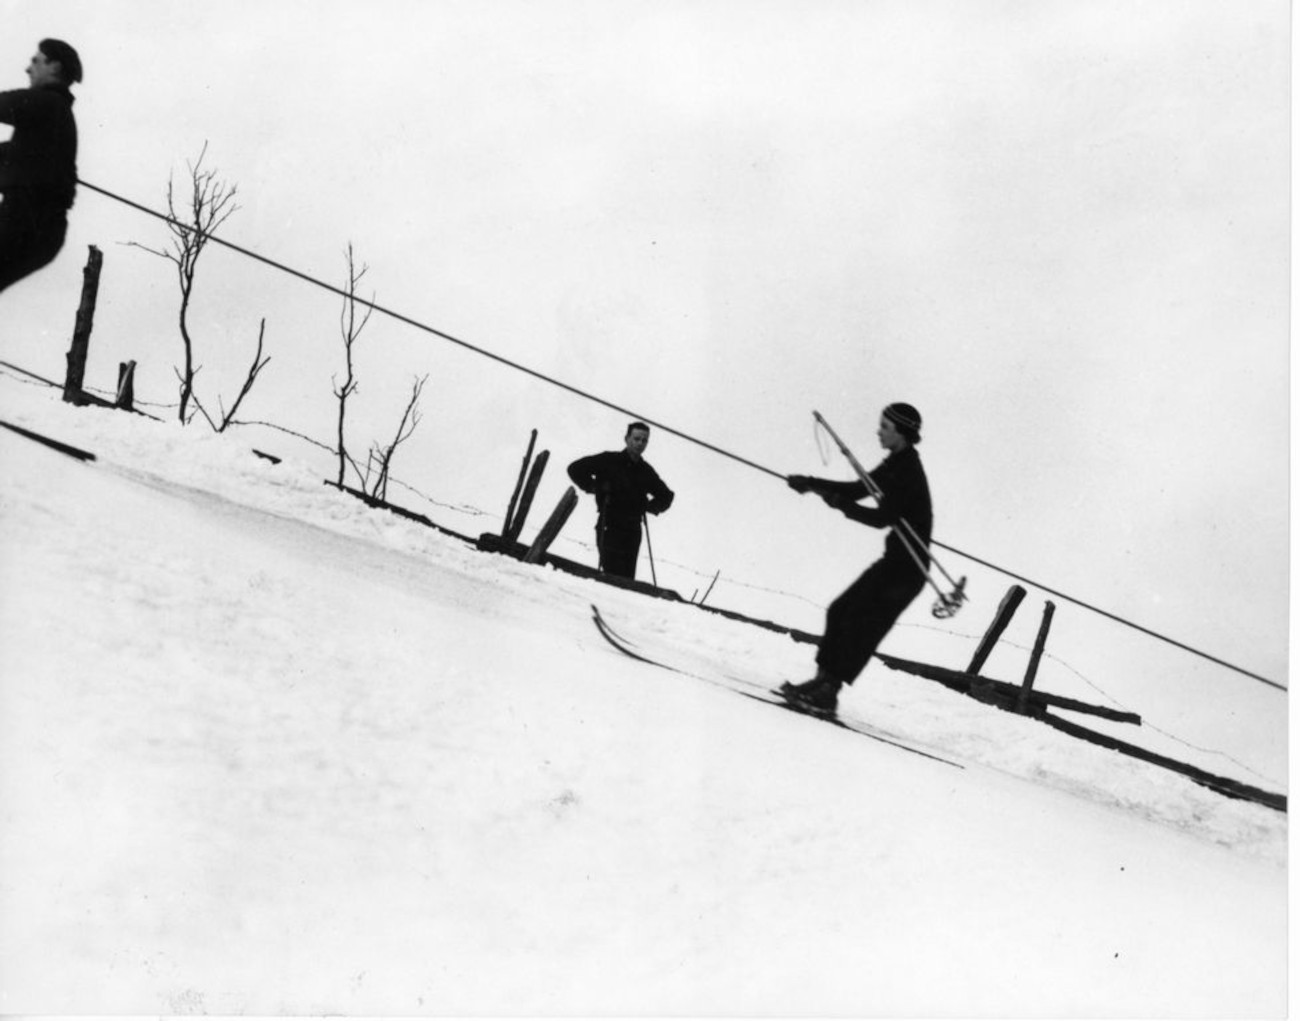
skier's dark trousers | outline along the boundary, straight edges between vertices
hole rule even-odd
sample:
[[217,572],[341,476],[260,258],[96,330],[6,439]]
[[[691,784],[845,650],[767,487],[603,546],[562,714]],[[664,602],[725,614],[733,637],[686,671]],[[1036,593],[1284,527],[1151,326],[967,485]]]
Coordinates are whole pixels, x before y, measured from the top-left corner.
[[818,709],[834,711],[840,686],[853,683],[899,617],[926,585],[932,524],[932,507],[927,479],[915,445],[920,442],[921,415],[910,404],[890,404],[882,415],[877,437],[890,454],[868,475],[883,495],[877,507],[860,506],[870,489],[864,481],[840,482],[797,475],[788,477],[788,484],[800,493],[813,492],[851,519],[875,528],[890,528],[882,558],[875,562],[828,607],[824,632],[816,654],[817,676],[803,684],[783,686],[787,695]]
[[575,460],[568,467],[568,474],[576,487],[595,496],[598,509],[596,534],[601,570],[608,574],[634,580],[641,539],[643,518],[648,514],[657,515],[669,509],[675,496],[642,455],[649,439],[649,427],[643,423],[635,421],[627,427],[624,450],[602,452]]
[[51,262],[63,246],[67,228],[67,212],[73,203],[76,184],[77,129],[72,110],[74,99],[68,87],[82,78],[81,62],[72,47],[60,40],[46,39],[41,42],[27,70],[30,88],[0,92],[0,123],[13,125],[12,137],[0,146],[0,291]]

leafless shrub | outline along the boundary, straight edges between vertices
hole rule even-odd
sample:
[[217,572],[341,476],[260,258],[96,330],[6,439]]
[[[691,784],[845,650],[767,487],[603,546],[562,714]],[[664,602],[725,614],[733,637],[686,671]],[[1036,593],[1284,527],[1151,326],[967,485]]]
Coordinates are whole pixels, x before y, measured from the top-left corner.
[[220,422],[216,421],[203,406],[196,393],[193,398],[196,406],[203,415],[215,432],[222,433],[232,423],[240,405],[251,389],[261,371],[270,362],[270,357],[262,357],[266,321],[263,317],[260,326],[256,352],[239,394],[228,412],[224,410],[224,405],[219,396]]
[[381,447],[377,442],[372,446],[371,461],[378,469],[378,475],[373,485],[368,491],[369,495],[386,501],[390,467],[397,448],[413,434],[421,418],[418,406],[422,391],[427,379],[427,375],[414,380],[411,395],[393,440],[387,447]]
[[[217,172],[203,167],[208,147],[206,141],[198,159],[188,164],[187,194],[178,197],[174,176],[169,177],[167,190],[168,228],[171,235],[169,247],[158,249],[134,242],[130,244],[172,262],[175,268],[181,297],[178,319],[183,349],[183,366],[175,369],[180,385],[179,420],[187,424],[196,412],[190,408],[191,400],[202,411],[194,392],[195,379],[201,367],[195,364],[195,346],[189,327],[188,318],[199,260],[216,231],[239,207],[235,204],[236,186],[219,178]],[[268,359],[261,358],[265,320],[259,334],[258,351],[235,407],[242,401]],[[234,412],[233,407],[230,416],[223,415],[220,428],[204,410],[203,415],[219,432],[225,428]]]
[[337,432],[337,446],[338,466],[337,485],[345,485],[346,470],[349,463],[363,482],[365,477],[347,451],[345,436],[345,424],[347,401],[358,388],[354,370],[354,346],[373,312],[373,293],[370,304],[357,299],[357,290],[368,269],[366,265],[357,266],[353,246],[350,241],[346,249],[347,277],[342,309],[340,315],[340,328],[345,354],[346,378],[341,386],[334,380],[333,392],[338,401]]

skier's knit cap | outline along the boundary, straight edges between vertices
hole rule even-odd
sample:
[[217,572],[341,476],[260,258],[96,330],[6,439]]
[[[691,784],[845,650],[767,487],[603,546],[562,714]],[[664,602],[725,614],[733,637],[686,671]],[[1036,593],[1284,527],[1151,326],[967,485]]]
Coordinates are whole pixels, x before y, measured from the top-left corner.
[[889,404],[883,411],[884,416],[894,423],[909,442],[916,443],[920,441],[920,432],[922,421],[919,411],[911,405],[906,403],[897,402]]
[[39,50],[49,60],[58,62],[61,66],[62,76],[65,83],[69,84],[82,81],[83,72],[82,66],[78,55],[74,48],[62,40],[54,39],[44,39],[39,44]]

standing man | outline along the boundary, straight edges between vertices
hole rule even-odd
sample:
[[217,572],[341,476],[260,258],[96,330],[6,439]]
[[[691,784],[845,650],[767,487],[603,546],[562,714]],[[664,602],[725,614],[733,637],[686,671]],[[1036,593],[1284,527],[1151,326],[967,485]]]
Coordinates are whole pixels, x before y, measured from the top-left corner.
[[641,540],[642,521],[646,514],[660,514],[671,506],[674,496],[643,456],[649,437],[649,427],[643,422],[633,422],[627,427],[624,450],[599,453],[575,460],[566,469],[575,487],[595,495],[598,509],[596,532],[601,570],[608,574],[633,579]]
[[829,505],[851,519],[875,528],[890,528],[883,555],[828,607],[824,632],[816,655],[817,675],[802,684],[785,683],[781,690],[790,700],[823,713],[834,713],[841,686],[853,683],[895,622],[926,584],[932,526],[932,510],[927,478],[915,447],[920,441],[921,415],[912,405],[896,402],[884,408],[876,435],[889,454],[869,475],[883,495],[877,508],[858,505],[869,492],[865,481],[839,482],[797,475],[788,476],[787,483],[799,493],[816,492]]
[[51,262],[64,244],[67,226],[67,212],[73,203],[77,179],[77,133],[70,85],[82,80],[82,67],[75,49],[61,40],[43,39],[27,70],[29,89],[0,92],[0,122],[13,126],[12,137],[0,147],[0,291]]

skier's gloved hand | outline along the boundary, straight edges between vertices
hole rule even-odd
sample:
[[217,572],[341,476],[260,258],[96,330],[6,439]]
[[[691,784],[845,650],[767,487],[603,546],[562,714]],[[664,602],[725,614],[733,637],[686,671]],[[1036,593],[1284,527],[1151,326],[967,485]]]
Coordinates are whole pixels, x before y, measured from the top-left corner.
[[821,494],[823,499],[829,506],[846,514],[857,508],[857,500],[852,496],[842,492],[826,492]]
[[801,494],[809,492],[814,488],[816,480],[811,477],[800,475],[789,475],[786,480],[790,488]]

